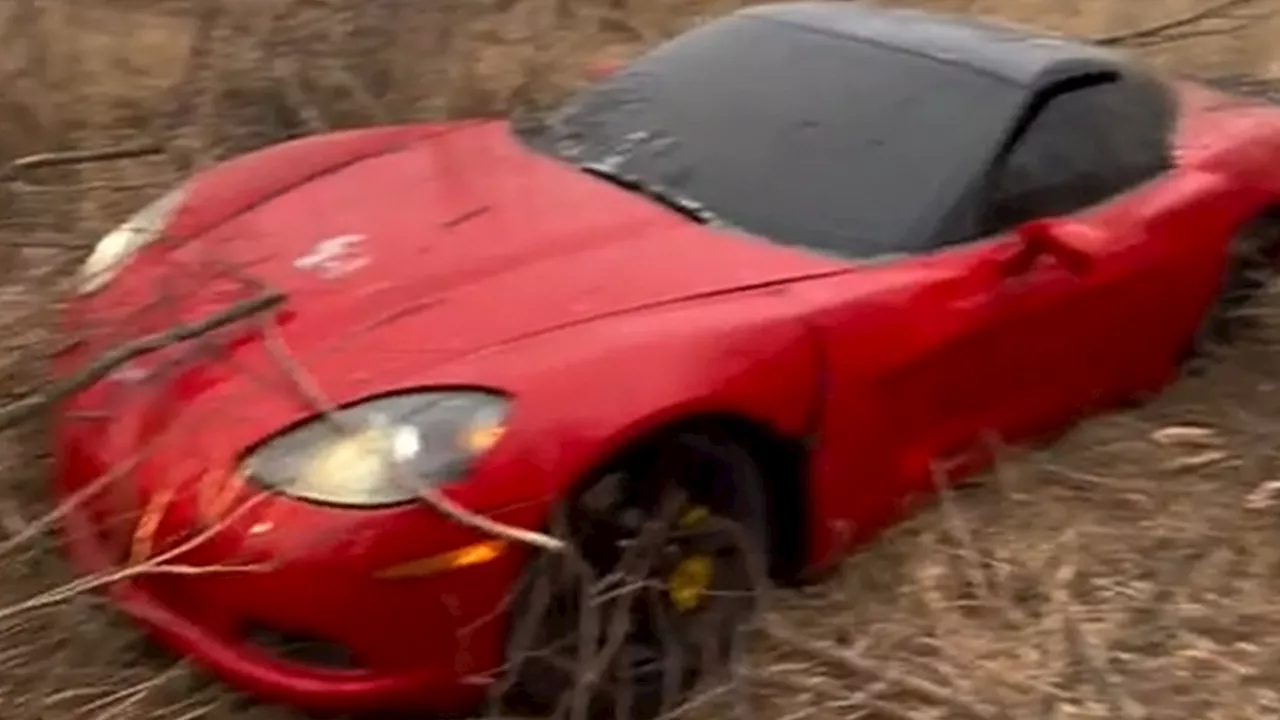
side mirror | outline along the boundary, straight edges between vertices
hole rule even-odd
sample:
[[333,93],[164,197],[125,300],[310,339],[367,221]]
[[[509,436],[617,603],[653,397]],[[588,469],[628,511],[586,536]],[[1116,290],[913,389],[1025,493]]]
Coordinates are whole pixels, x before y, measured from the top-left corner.
[[1018,240],[1018,249],[1006,262],[1006,273],[1012,275],[1020,274],[1029,270],[1040,257],[1050,257],[1075,275],[1087,274],[1093,267],[1096,255],[1105,239],[1103,234],[1083,223],[1059,219],[1040,219],[1024,223],[1015,229],[1014,233]]

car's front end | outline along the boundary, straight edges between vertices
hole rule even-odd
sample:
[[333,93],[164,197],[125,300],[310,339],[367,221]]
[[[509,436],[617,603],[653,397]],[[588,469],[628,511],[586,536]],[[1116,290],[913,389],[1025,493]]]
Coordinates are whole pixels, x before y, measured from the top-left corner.
[[[412,706],[448,709],[467,707],[484,691],[479,678],[499,665],[504,627],[501,610],[519,572],[523,550],[446,518],[417,497],[424,489],[450,493],[462,486],[465,504],[502,522],[537,527],[547,504],[526,477],[502,478],[518,467],[481,464],[506,427],[509,397],[474,385],[404,386],[439,354],[388,350],[370,325],[394,305],[376,292],[390,288],[412,303],[403,257],[385,245],[355,248],[355,264],[325,251],[330,217],[314,218],[344,185],[325,174],[402,150],[405,144],[449,130],[389,128],[328,136],[277,147],[218,168],[163,195],[101,240],[84,263],[64,319],[70,341],[53,363],[59,377],[104,376],[59,406],[55,421],[56,497],[65,544],[74,563],[165,645],[192,658],[232,684],[269,699],[327,711]],[[527,490],[510,496],[474,490],[478,484]],[[327,196],[296,199],[303,184]],[[375,236],[386,227],[372,222],[362,227]],[[276,200],[264,212],[261,192]]]
[[[687,219],[524,149],[499,123],[360,131],[281,145],[202,174],[107,237],[90,257],[64,317],[71,340],[54,362],[58,376],[99,378],[58,406],[55,424],[59,517],[69,555],[128,613],[165,644],[254,695],[313,709],[347,711],[404,707],[450,710],[471,707],[503,660],[510,600],[531,549],[454,518],[433,503],[438,493],[465,510],[526,531],[544,527],[549,506],[628,435],[671,414],[758,406],[786,408],[781,424],[799,433],[809,418],[812,350],[773,288],[794,279],[845,271],[828,259],[702,229]],[[695,306],[708,310],[665,316],[661,309]],[[750,300],[732,299],[743,288],[754,289]]]
[[[450,519],[419,498],[421,492],[448,492],[463,482],[517,487],[525,478],[502,478],[516,466],[482,462],[505,430],[506,397],[472,388],[442,388],[382,396],[331,414],[294,386],[288,373],[310,371],[277,365],[252,317],[212,340],[187,340],[137,360],[62,406],[56,424],[56,493],[66,548],[80,571],[93,575],[125,611],[169,647],[196,660],[232,684],[269,699],[327,711],[406,706],[458,709],[470,706],[484,689],[480,679],[499,665],[505,625],[501,606],[517,579],[525,549]],[[463,498],[499,522],[538,528],[546,508],[532,488],[530,500],[508,503],[493,496]],[[324,394],[357,390],[326,382]],[[209,363],[208,353],[221,357],[232,369]],[[69,368],[79,358],[63,356]]]
[[[231,684],[266,698],[311,708],[335,711],[402,706],[460,709],[473,704],[484,689],[479,679],[498,666],[503,632],[501,605],[517,576],[520,551],[418,506],[355,509],[293,500],[258,487],[241,473],[233,455],[191,446],[192,433],[224,434],[217,424],[142,441],[67,422],[59,435],[58,495],[66,511],[61,521],[68,550],[81,571],[99,577],[116,603],[168,647],[192,658]],[[519,524],[536,523],[540,508],[527,504],[494,518]],[[147,454],[123,477],[139,451]]]

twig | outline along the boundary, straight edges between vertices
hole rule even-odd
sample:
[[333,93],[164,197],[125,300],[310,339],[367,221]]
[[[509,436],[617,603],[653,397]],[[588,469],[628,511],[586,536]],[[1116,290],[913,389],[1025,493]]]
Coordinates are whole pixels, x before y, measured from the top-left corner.
[[[492,536],[554,552],[564,552],[566,545],[564,541],[543,533],[503,523],[470,510],[457,503],[434,487],[422,487],[417,489],[419,498],[441,514],[459,524],[485,533]],[[279,334],[275,322],[263,322],[264,343],[268,351],[281,366],[297,392],[319,412],[341,425],[336,405],[329,400],[316,381],[293,355]]]
[[273,308],[284,301],[285,297],[282,293],[267,293],[235,304],[200,321],[175,327],[165,331],[148,335],[116,346],[67,378],[54,384],[42,393],[34,394],[0,408],[0,431],[15,426],[42,409],[92,385],[129,362],[150,352],[195,338]]
[[282,98],[305,127],[306,132],[316,134],[330,131],[332,127],[318,106],[308,98],[306,91],[298,77],[300,73],[297,62],[289,60],[275,63],[275,79],[282,94]]
[[1243,21],[1238,21],[1230,28],[1204,28],[1164,34],[1147,39],[1132,42],[1128,47],[1139,49],[1158,46],[1167,46],[1172,44],[1194,40],[1199,38],[1231,36],[1236,34],[1247,28],[1250,23]]
[[1190,13],[1147,26],[1095,37],[1090,40],[1094,43],[1101,45],[1117,45],[1141,39],[1145,39],[1206,20],[1235,9],[1256,2],[1256,0],[1220,0],[1210,5]]
[[769,636],[791,647],[805,652],[825,662],[846,668],[854,672],[872,677],[911,692],[976,720],[989,720],[995,716],[986,709],[958,696],[955,692],[922,678],[897,672],[877,665],[849,650],[833,647],[807,638],[783,624],[779,619],[773,618],[763,627]]
[[134,158],[163,153],[163,147],[151,142],[101,149],[43,153],[26,156],[13,161],[0,172],[0,180],[6,181],[16,179],[21,172],[44,168]]
[[69,513],[77,509],[90,498],[109,485],[133,472],[145,457],[146,450],[155,446],[151,444],[123,461],[113,466],[89,483],[81,487],[47,513],[28,524],[18,532],[0,544],[0,557],[5,556],[15,548],[41,534]]
[[181,78],[171,89],[173,95],[168,104],[172,109],[158,117],[157,124],[160,133],[166,140],[166,151],[175,170],[186,175],[205,163],[208,148],[202,145],[210,113],[216,108],[216,84],[214,76],[217,68],[216,45],[223,16],[227,11],[225,3],[209,2],[195,5],[193,12],[196,30],[189,46]]
[[418,497],[441,514],[461,524],[485,533],[552,552],[560,553],[565,551],[566,543],[559,539],[543,533],[498,522],[489,517],[474,512],[457,503],[435,488],[421,488]]
[[126,688],[118,690],[78,708],[79,713],[102,710],[93,716],[94,720],[105,720],[114,717],[134,706],[149,693],[177,676],[184,668],[184,664],[179,662],[164,671]]
[[1106,656],[1106,649],[1097,647],[1088,635],[1078,619],[1072,589],[1077,579],[1079,548],[1079,537],[1074,531],[1064,537],[1064,555],[1062,564],[1055,573],[1050,590],[1050,595],[1058,610],[1064,644],[1071,657],[1080,663],[1088,673],[1100,695],[1109,708],[1111,717],[1139,720],[1147,716],[1145,711],[1124,692],[1114,675]]
[[[530,657],[546,652],[561,642],[561,638],[554,638],[549,648],[534,648],[547,612],[552,609],[555,592],[553,584],[558,581],[565,583],[578,582],[578,603],[585,613],[590,614],[598,612],[591,602],[594,587],[598,584],[595,571],[572,545],[567,545],[567,551],[555,554],[535,556],[520,582],[531,584],[527,598],[522,604],[524,615],[512,617],[508,633],[509,642],[506,663],[492,672],[494,678],[486,697],[487,715],[490,719],[501,717],[503,703],[519,677],[521,669]],[[569,537],[568,520],[561,506],[552,513],[548,526],[553,534]],[[597,631],[593,626],[585,633],[579,628],[576,639],[580,645],[589,641],[598,642]],[[510,603],[523,588],[517,586],[502,603]]]
[[7,620],[24,613],[50,606],[88,592],[146,575],[172,575],[189,576],[231,573],[261,572],[270,569],[270,564],[260,563],[237,565],[211,565],[205,566],[170,563],[215,536],[260,503],[267,496],[259,495],[236,507],[220,521],[172,548],[143,562],[127,565],[105,574],[94,575],[72,581],[15,604],[0,607],[0,621]]
[[842,707],[850,709],[863,708],[875,711],[878,715],[895,720],[917,720],[920,716],[911,714],[899,706],[892,704],[881,698],[890,688],[890,683],[882,680],[873,682],[855,692],[851,692],[835,687],[830,683],[817,683],[805,682],[787,673],[752,671],[748,677],[755,683],[776,688],[783,691],[809,695],[820,693],[839,700]]
[[[627,596],[616,600],[607,622],[597,629],[604,631],[601,643],[597,649],[595,641],[581,646],[578,681],[573,692],[566,699],[572,720],[582,720],[586,717],[590,698],[602,677],[624,646],[631,628],[633,596]],[[657,559],[652,548],[665,542],[670,524],[685,501],[683,492],[665,493],[654,516],[643,527],[634,544],[627,548],[618,564],[622,577],[646,577]],[[590,619],[595,626],[596,611],[588,610],[581,615],[584,623]],[[599,633],[592,631],[583,634],[590,638],[598,637]]]
[[931,477],[938,499],[938,506],[946,528],[952,539],[957,543],[959,552],[963,560],[963,573],[976,594],[987,604],[993,606],[998,604],[990,586],[987,568],[987,561],[977,544],[971,526],[956,505],[950,478],[946,469],[935,463],[930,469]]

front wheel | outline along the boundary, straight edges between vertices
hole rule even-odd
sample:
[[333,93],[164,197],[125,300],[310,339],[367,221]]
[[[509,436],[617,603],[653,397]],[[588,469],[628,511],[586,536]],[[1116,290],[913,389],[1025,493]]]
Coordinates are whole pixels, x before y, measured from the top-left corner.
[[587,483],[568,501],[555,534],[568,537],[575,552],[542,554],[530,566],[513,605],[507,650],[507,683],[499,689],[502,703],[567,717],[604,717],[622,720],[646,720],[677,708],[700,679],[722,668],[733,658],[763,590],[765,560],[760,550],[766,531],[762,482],[757,465],[741,446],[716,432],[681,433],[645,446]]

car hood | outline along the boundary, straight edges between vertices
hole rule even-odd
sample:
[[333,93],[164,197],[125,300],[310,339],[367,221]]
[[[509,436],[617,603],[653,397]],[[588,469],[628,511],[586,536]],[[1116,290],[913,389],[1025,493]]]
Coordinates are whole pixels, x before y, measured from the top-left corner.
[[[98,315],[113,315],[113,336],[137,336],[177,322],[203,319],[244,295],[245,287],[275,290],[286,297],[279,315],[285,340],[302,355],[336,349],[372,370],[410,353],[418,363],[440,362],[541,333],[647,307],[844,270],[831,259],[708,227],[525,148],[503,122],[462,123],[338,162],[274,194],[239,202],[237,214],[192,238],[133,263],[98,303]],[[201,204],[201,179],[193,182],[190,204]]]

